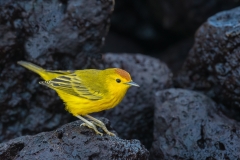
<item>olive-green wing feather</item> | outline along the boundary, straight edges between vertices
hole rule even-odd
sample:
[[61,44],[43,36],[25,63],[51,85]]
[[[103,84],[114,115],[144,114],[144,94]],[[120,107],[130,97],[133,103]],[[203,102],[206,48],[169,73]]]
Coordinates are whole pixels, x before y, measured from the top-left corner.
[[46,70],[47,72],[60,74],[65,75],[71,74],[74,73],[74,70]]
[[56,78],[49,81],[44,81],[38,82],[41,84],[49,87],[53,89],[58,91],[62,91],[68,94],[70,94],[74,96],[80,97],[93,100],[98,100],[102,98],[101,94],[98,92],[86,87],[81,83],[81,79],[77,76],[74,74],[69,74],[71,75],[66,75],[60,76]]

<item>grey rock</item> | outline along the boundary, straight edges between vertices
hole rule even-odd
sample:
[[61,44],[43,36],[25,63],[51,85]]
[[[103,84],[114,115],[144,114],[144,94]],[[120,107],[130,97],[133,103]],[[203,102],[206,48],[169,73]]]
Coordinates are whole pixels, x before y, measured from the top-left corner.
[[[200,27],[196,33],[195,37],[195,41],[194,45],[190,51],[181,71],[176,79],[176,83],[179,87],[191,89],[200,91],[212,98],[219,103],[225,104],[223,105],[227,107],[228,110],[224,111],[230,116],[239,119],[240,111],[240,81],[239,83],[240,76],[239,72],[240,68],[239,61],[239,55],[240,31],[238,18],[240,15],[240,7],[234,9],[226,11],[221,12],[211,17]],[[222,108],[225,110],[227,108]]]
[[[5,143],[0,143],[0,159],[5,160],[9,159],[20,160],[45,160],[49,159],[54,160],[60,159],[69,160],[96,159],[113,160],[121,159],[136,160],[147,160],[149,155],[148,151],[144,147],[138,140],[124,140],[116,137],[105,135],[104,136],[96,135],[94,131],[88,128],[84,127],[80,127],[81,121],[76,121],[71,123],[70,123],[63,126],[54,131],[40,133],[36,135],[32,136],[23,136],[9,141]],[[99,118],[104,122],[109,124],[107,120]]]
[[156,97],[154,120],[154,140],[151,151],[151,159],[162,160],[180,160],[188,159],[195,160],[212,159],[217,160],[224,159],[235,160],[239,158],[240,140],[239,134],[240,130],[240,123],[227,117],[218,109],[221,107],[208,97],[200,93],[188,90],[180,89],[168,89],[157,92]]

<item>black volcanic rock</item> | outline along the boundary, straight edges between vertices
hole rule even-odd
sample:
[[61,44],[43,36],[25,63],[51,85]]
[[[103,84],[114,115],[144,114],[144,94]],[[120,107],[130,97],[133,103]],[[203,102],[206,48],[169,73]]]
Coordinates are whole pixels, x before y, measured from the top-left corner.
[[90,66],[90,56],[99,57],[98,52],[102,46],[110,24],[110,18],[113,8],[113,1],[83,0],[73,0],[69,1],[57,0],[48,1],[20,0],[13,1],[9,0],[1,0],[0,3],[0,88],[0,141],[8,140],[15,137],[28,134],[34,134],[43,131],[48,131],[68,122],[71,116],[65,112],[63,103],[54,92],[38,84],[39,76],[27,70],[16,64],[17,60],[24,60],[33,62],[45,68],[52,69],[82,69]]
[[[152,142],[153,122],[154,100],[154,96],[156,91],[172,87],[172,74],[166,64],[162,62],[155,58],[138,54],[130,55],[132,54],[113,54],[109,53],[104,55],[103,60],[103,65],[98,67],[108,68],[115,67],[124,69],[128,71],[131,75],[133,81],[140,85],[140,87],[131,87],[127,93],[125,97],[121,103],[113,109],[97,114],[106,117],[110,120],[114,128],[118,133],[121,138],[132,139],[138,139],[148,148],[150,148]],[[97,65],[101,65],[100,63]]]
[[[143,160],[147,160],[149,155],[148,151],[144,147],[138,140],[124,140],[117,137],[105,135],[103,136],[96,135],[94,131],[88,128],[84,127],[80,127],[81,121],[76,121],[71,123],[70,123],[63,126],[54,131],[49,132],[45,132],[32,136],[25,136],[13,139],[5,143],[0,144],[0,159],[3,160],[11,159],[18,160],[46,160],[63,159],[67,160],[98,159],[110,160],[114,159]],[[99,119],[106,123],[108,121],[105,119]]]
[[232,117],[233,116],[238,119],[240,119],[240,80],[239,82],[240,77],[239,70],[240,72],[240,67],[239,63],[240,59],[240,50],[239,46],[240,42],[239,25],[240,7],[227,11],[221,12],[211,17],[200,27],[196,33],[195,38],[195,42],[186,60],[180,73],[176,79],[177,85],[181,87],[201,91],[211,97],[216,101],[225,105],[229,110],[225,111]]
[[[110,23],[110,16],[113,10],[114,1],[112,0],[107,1],[89,0],[80,0],[64,1],[60,0],[44,1],[36,1],[30,0],[22,1],[18,0],[14,1],[8,0],[1,0],[0,3],[0,34],[2,35],[0,38],[0,52],[1,58],[0,65],[3,66],[7,59],[5,58],[24,59],[35,62],[41,65],[49,66],[62,64],[67,65],[72,67],[77,66],[83,67],[85,63],[84,54],[91,55],[97,57],[102,57],[95,53],[100,50],[100,49],[104,43],[105,36],[107,35]],[[76,56],[77,57],[73,60],[72,56]]]
[[162,160],[183,160],[187,159],[196,160],[207,160],[211,159],[216,160],[224,159],[235,160],[239,159],[240,139],[240,123],[225,116],[219,110],[219,105],[203,94],[192,91],[180,89],[168,89],[157,92],[156,97],[154,120],[154,140],[151,151],[151,159]]

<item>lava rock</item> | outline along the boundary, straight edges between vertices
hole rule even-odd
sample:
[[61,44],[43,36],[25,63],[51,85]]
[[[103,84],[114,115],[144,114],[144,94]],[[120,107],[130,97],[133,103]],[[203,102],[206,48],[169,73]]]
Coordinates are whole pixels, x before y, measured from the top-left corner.
[[113,67],[122,68],[130,73],[133,81],[140,85],[140,87],[131,87],[127,93],[125,97],[121,103],[113,109],[97,114],[98,115],[106,117],[111,120],[111,122],[118,133],[120,137],[128,139],[138,139],[148,148],[150,148],[153,138],[153,121],[154,99],[155,92],[159,90],[172,87],[172,73],[164,63],[155,58],[138,54],[130,55],[132,54],[113,54],[109,53],[104,55],[103,60],[102,68],[109,68]]
[[233,160],[239,158],[240,140],[240,123],[225,116],[219,109],[220,106],[213,101],[208,97],[200,93],[188,90],[180,89],[165,89],[167,90],[160,91],[156,93],[156,99],[154,117],[154,140],[151,151],[152,159],[163,159],[170,160],[189,159],[193,160],[214,159],[229,159]]
[[[97,57],[102,57],[98,54],[93,54],[100,50],[104,42],[105,37],[108,32],[110,21],[110,16],[113,10],[114,4],[113,0],[106,1],[90,0],[77,0],[65,1],[61,0],[45,1],[34,1],[32,0],[22,1],[0,0],[0,15],[0,34],[2,35],[0,39],[0,55],[4,57],[4,59],[0,61],[0,65],[3,66],[7,59],[6,58],[11,59],[13,57],[30,60],[41,65],[53,64],[57,66],[60,63],[74,66],[75,62],[80,61],[84,67],[84,54],[91,55]],[[73,62],[71,56],[76,56],[78,53],[78,55]],[[60,56],[66,56],[63,58]]]
[[229,110],[224,111],[231,116],[240,119],[240,98],[240,75],[239,73],[240,67],[239,63],[240,59],[240,51],[239,47],[240,39],[239,24],[238,20],[240,15],[240,7],[227,11],[221,12],[211,17],[200,27],[196,33],[194,46],[192,48],[186,60],[180,73],[176,79],[176,84],[181,87],[196,90],[201,91],[211,97],[216,101],[225,105]]
[[90,66],[90,55],[95,57],[102,56],[97,53],[102,45],[109,28],[110,22],[110,17],[113,10],[113,1],[85,0],[70,0],[72,1],[54,0],[50,1],[18,0],[14,1],[10,0],[0,0],[0,80],[1,78],[0,87],[0,141],[8,140],[15,137],[28,134],[35,134],[44,131],[52,130],[70,121],[70,114],[66,114],[62,101],[58,97],[56,93],[44,87],[37,85],[40,77],[16,64],[18,60],[24,60],[33,62],[45,68],[52,69],[82,69]]
[[156,21],[166,29],[171,31],[176,32],[179,34],[184,34],[189,35],[189,33],[193,33],[208,17],[218,12],[236,7],[240,5],[240,1],[231,0],[227,1],[223,0],[200,0],[196,1],[186,0],[177,0],[179,1],[171,0],[150,0],[149,2],[150,8]]
[[[17,138],[5,143],[0,144],[0,159],[30,160],[37,159],[35,160],[60,159],[70,160],[75,159],[101,159],[108,160],[112,159],[147,160],[149,155],[149,153],[144,147],[138,140],[124,140],[117,137],[106,135],[101,136],[96,134],[93,130],[86,127],[80,127],[81,121],[76,121],[71,123],[70,123],[63,126],[54,131],[49,132],[45,132],[32,136],[25,136]],[[101,118],[102,121],[109,124],[107,120]]]

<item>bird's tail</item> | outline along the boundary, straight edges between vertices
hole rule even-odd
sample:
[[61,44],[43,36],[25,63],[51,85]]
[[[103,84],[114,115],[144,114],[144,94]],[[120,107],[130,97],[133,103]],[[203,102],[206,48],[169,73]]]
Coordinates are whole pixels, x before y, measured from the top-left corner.
[[18,61],[17,63],[22,66],[38,74],[45,80],[49,79],[46,77],[47,73],[46,70],[41,67],[29,62],[23,61]]

